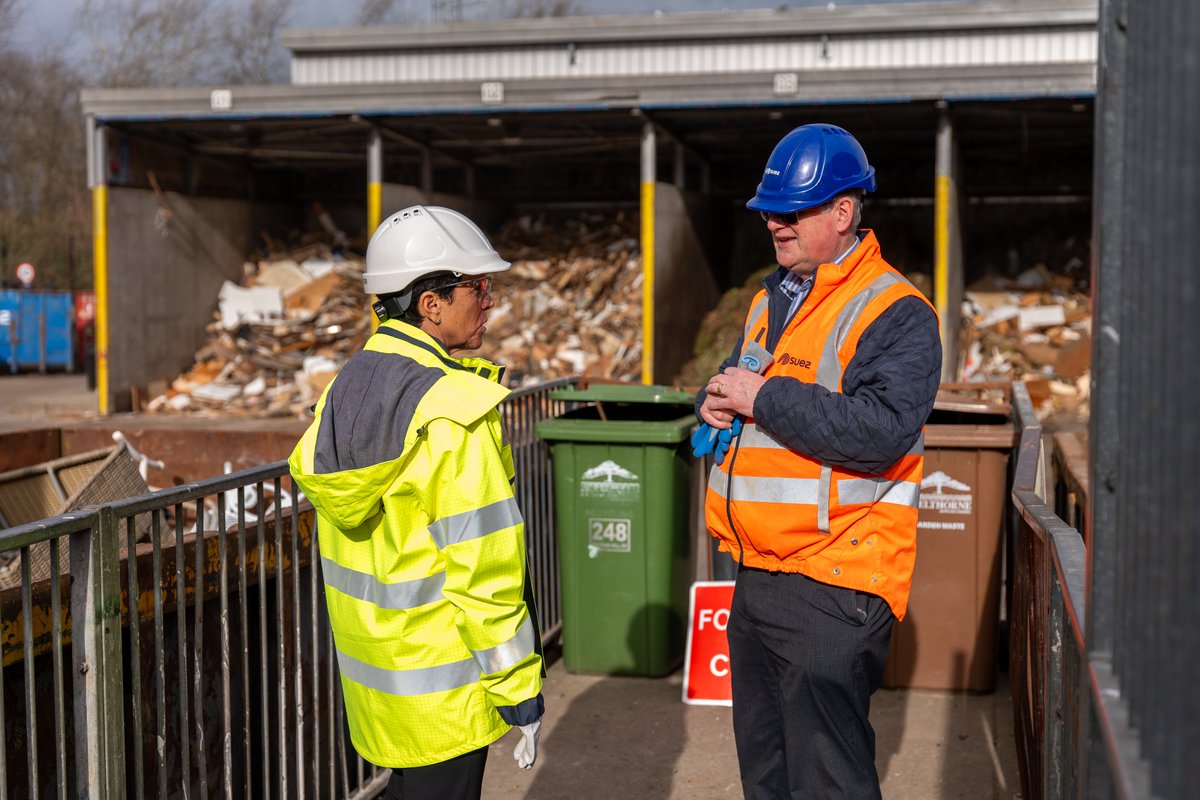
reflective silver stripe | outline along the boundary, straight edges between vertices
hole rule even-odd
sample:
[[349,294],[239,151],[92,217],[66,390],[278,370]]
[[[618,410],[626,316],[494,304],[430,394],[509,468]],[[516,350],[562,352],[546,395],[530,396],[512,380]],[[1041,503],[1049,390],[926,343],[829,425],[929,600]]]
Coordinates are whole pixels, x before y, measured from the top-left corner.
[[884,478],[856,478],[852,479],[839,480],[837,485],[839,502],[844,505],[873,503],[885,494],[892,486],[893,482]]
[[878,502],[900,505],[915,508],[919,506],[920,484],[913,482],[901,481],[895,483],[884,496]]
[[527,617],[517,632],[509,641],[483,651],[472,651],[479,666],[483,673],[488,674],[502,673],[510,669],[534,652],[534,633],[531,619]]
[[725,485],[728,478],[727,473],[722,472],[719,466],[714,463],[710,468],[710,472],[708,477],[707,486],[714,488],[721,497],[725,497]]
[[[818,505],[818,524],[822,533],[829,533],[829,489],[833,469],[825,467],[821,479],[795,479],[734,476],[732,500],[771,503],[812,504]],[[919,499],[920,484],[904,481],[893,482],[868,478],[840,480],[838,484],[839,505],[846,505],[879,502],[916,507]],[[726,475],[714,467],[708,486],[719,496],[726,497]]]
[[746,318],[746,323],[743,334],[743,346],[746,342],[751,341],[752,331],[751,329],[755,321],[759,320],[760,309],[768,303],[769,299],[769,293],[763,293],[762,298],[752,306]]
[[821,359],[816,372],[816,382],[830,391],[838,391],[843,373],[843,367],[838,358],[838,353],[863,310],[873,297],[898,281],[897,277],[890,273],[883,273],[847,302],[840,312],[833,328],[826,339],[822,349]]
[[[788,450],[787,446],[774,439],[771,435],[754,423],[749,423],[744,425],[741,437],[741,448],[751,447],[765,449]],[[923,433],[917,439],[906,455],[911,456],[924,454]]]
[[408,670],[389,670],[365,663],[339,650],[337,652],[340,671],[347,678],[365,687],[389,694],[408,697],[427,695],[460,688],[478,682],[481,670],[475,659],[471,658],[449,664]]
[[429,532],[438,548],[441,549],[453,544],[485,536],[521,523],[522,519],[520,511],[514,498],[508,498],[483,507],[447,517],[430,523]]
[[[773,478],[767,477],[749,477],[737,475],[733,481],[733,492],[732,501],[798,504],[816,504],[817,500],[818,483],[816,479]],[[709,487],[721,497],[725,497],[727,476],[718,471],[710,477]]]
[[832,467],[827,464],[823,464],[819,481],[819,487],[817,503],[817,521],[819,533],[831,534],[830,519],[830,495],[831,489]]
[[839,503],[844,505],[873,503],[878,502],[916,507],[919,499],[920,487],[918,483],[903,481],[893,481],[883,478],[857,478],[853,479],[839,480],[837,487]]
[[391,584],[379,581],[375,576],[354,570],[338,564],[322,555],[322,571],[325,584],[344,594],[370,603],[380,608],[397,610],[412,609],[441,599],[445,578],[444,572],[422,578]]
[[749,447],[769,449],[788,449],[755,424],[745,424],[742,431],[740,447],[745,448]]

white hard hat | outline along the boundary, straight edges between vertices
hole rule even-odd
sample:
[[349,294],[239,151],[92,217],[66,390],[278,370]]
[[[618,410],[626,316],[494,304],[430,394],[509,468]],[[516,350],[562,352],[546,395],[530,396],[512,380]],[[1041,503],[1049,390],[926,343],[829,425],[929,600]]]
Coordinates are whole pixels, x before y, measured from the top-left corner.
[[499,256],[479,227],[459,212],[443,207],[415,205],[394,213],[381,223],[372,236],[367,248],[364,288],[367,293],[381,295],[400,293],[420,277],[442,271],[474,275],[508,270],[510,264]]

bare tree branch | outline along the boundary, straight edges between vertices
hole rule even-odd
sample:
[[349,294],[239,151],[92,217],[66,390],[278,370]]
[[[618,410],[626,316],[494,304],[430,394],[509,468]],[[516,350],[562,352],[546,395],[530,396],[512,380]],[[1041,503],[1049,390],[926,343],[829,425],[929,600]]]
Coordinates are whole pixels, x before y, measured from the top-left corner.
[[360,0],[354,19],[354,24],[361,26],[391,25],[406,24],[415,22],[417,17],[409,2],[397,2],[397,0]]
[[77,17],[92,46],[89,70],[95,84],[110,87],[170,86],[194,84],[211,77],[213,62],[214,5],[209,0],[84,0]]
[[223,15],[225,21],[223,35],[218,45],[216,77],[223,82],[235,84],[263,84],[286,81],[288,74],[288,54],[281,41],[280,32],[287,24],[294,7],[294,0],[251,0],[247,5],[241,6],[235,3],[233,9]]
[[510,18],[535,18],[577,16],[587,13],[586,4],[576,0],[505,0],[501,4],[500,16]]
[[[0,52],[0,118],[6,121],[0,137],[0,277],[10,278],[17,262],[30,261],[37,266],[40,286],[67,288],[72,283],[87,284],[87,243],[90,237],[90,215],[84,168],[84,129],[78,113],[78,90],[83,78],[54,53],[36,57],[10,50]],[[73,262],[76,268],[73,281],[68,269]]]
[[28,6],[29,0],[0,0],[0,52],[12,45],[11,36],[17,22]]

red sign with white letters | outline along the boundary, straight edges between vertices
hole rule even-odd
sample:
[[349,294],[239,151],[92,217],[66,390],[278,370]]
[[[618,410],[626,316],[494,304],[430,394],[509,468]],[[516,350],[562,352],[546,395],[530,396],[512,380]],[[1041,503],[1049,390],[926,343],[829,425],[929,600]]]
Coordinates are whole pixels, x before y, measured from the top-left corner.
[[687,646],[684,663],[683,702],[690,704],[713,705],[732,705],[728,642],[726,633],[734,589],[734,581],[695,582],[691,589]]

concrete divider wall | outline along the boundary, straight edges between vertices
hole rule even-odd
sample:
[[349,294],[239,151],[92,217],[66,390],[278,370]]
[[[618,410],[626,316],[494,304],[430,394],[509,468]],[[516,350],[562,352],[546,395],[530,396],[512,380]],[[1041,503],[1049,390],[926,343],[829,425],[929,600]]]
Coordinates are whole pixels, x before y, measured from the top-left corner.
[[691,357],[696,335],[708,311],[715,306],[719,298],[719,287],[709,260],[713,247],[709,232],[717,222],[715,213],[702,196],[686,194],[674,185],[659,182],[655,187],[654,379],[656,383],[671,382],[681,368]]
[[108,241],[109,408],[114,412],[131,409],[130,389],[158,380],[171,380],[193,362],[195,352],[206,343],[205,326],[212,321],[220,289],[225,280],[241,283],[243,261],[258,242],[259,231],[283,229],[300,214],[299,208],[286,204],[268,204],[239,200],[188,197],[173,193],[165,194],[166,210],[152,191],[116,187],[109,192]]

